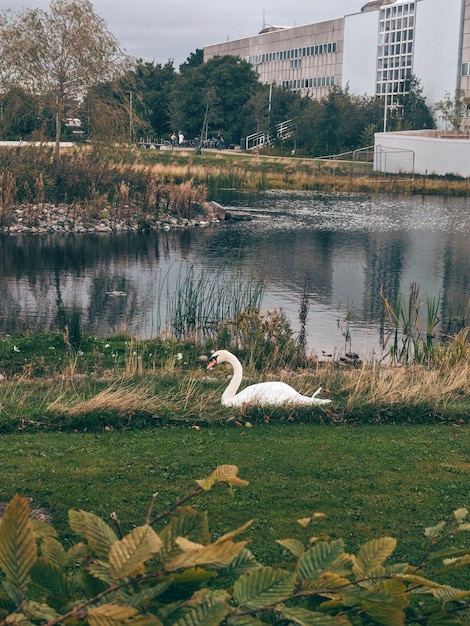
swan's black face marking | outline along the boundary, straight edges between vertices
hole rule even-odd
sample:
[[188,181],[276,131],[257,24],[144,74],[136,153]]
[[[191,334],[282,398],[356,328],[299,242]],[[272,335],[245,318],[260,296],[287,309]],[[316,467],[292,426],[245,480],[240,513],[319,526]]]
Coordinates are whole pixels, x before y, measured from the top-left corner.
[[210,369],[216,365],[217,365],[217,356],[213,355],[210,358],[209,363],[208,361],[207,369]]

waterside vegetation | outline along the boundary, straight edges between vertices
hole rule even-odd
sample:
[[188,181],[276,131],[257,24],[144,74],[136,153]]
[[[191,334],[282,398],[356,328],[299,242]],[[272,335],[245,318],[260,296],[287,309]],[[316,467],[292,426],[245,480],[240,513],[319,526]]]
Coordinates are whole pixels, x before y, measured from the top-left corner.
[[[85,335],[81,330],[80,311],[61,306],[58,317],[62,330],[0,339],[0,370],[3,379],[0,389],[0,431],[35,430],[100,430],[104,428],[132,429],[178,424],[198,427],[233,422],[240,426],[266,421],[302,421],[317,423],[367,423],[422,422],[465,423],[470,415],[470,353],[468,311],[456,326],[453,334],[438,336],[438,320],[434,317],[428,322],[425,336],[420,334],[416,287],[408,301],[408,308],[404,307],[401,295],[395,309],[387,302],[389,346],[386,360],[364,363],[354,354],[330,362],[306,351],[302,335],[295,337],[288,321],[282,311],[259,312],[256,305],[263,286],[255,283],[243,293],[236,289],[237,282],[223,277],[229,287],[223,308],[209,307],[196,280],[189,275],[181,285],[172,307],[172,328],[154,339],[140,340],[123,334],[104,339]],[[237,352],[244,364],[246,377],[252,381],[263,379],[283,379],[308,396],[321,384],[334,402],[323,410],[246,408],[234,413],[219,406],[226,374],[223,370],[209,377],[204,370],[207,357],[218,346]]]
[[338,193],[378,193],[468,196],[469,180],[452,177],[377,176],[372,172],[370,163],[356,163],[345,161],[280,157],[268,154],[254,155],[231,151],[204,151],[199,156],[193,151],[168,150],[162,151],[133,148],[97,146],[64,151],[59,164],[54,163],[52,148],[25,147],[0,149],[0,227],[7,230],[18,221],[18,207],[22,208],[21,221],[23,229],[38,224],[40,208],[47,204],[64,205],[69,229],[100,222],[103,218],[110,220],[111,227],[118,222],[131,228],[147,228],[164,215],[170,215],[180,220],[190,219],[201,214],[201,205],[221,189],[258,190],[279,189],[324,191]]

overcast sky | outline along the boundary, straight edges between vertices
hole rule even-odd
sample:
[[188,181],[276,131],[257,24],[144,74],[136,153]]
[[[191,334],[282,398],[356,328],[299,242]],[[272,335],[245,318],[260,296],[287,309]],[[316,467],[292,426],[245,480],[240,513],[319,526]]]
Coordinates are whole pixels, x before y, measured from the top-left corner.
[[[109,30],[118,40],[128,55],[163,64],[172,59],[176,68],[187,59],[190,53],[206,45],[258,34],[264,24],[288,26],[298,26],[334,18],[359,11],[368,0],[91,0],[96,12],[106,21]],[[0,10],[9,9],[20,11],[24,8],[49,8],[49,0],[0,0]]]

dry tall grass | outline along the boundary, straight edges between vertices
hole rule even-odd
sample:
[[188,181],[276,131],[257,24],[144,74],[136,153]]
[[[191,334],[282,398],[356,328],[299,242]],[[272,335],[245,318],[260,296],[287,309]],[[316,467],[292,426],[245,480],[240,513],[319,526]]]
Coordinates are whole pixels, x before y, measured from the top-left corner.
[[347,407],[350,408],[360,403],[385,406],[402,405],[419,405],[424,403],[438,406],[470,395],[470,365],[465,362],[451,368],[442,367],[438,368],[432,368],[421,366],[371,366],[365,365],[359,370],[353,370],[343,373],[344,380],[342,390],[347,398]]

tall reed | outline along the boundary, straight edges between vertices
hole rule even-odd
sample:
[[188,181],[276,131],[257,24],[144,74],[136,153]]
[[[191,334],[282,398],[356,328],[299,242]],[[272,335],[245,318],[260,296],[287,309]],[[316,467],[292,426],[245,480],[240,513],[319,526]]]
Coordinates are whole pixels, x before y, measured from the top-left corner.
[[[382,319],[381,335],[383,349],[388,348],[388,355],[393,364],[428,364],[432,362],[438,353],[438,348],[446,343],[452,344],[455,335],[443,331],[442,326],[444,321],[439,314],[442,307],[442,296],[426,297],[425,304],[421,298],[420,289],[418,283],[411,283],[407,299],[400,290],[393,306],[381,290],[380,294],[382,299],[384,312]],[[465,331],[461,326],[458,330],[466,336]],[[450,331],[451,325],[448,320],[447,325]],[[425,327],[425,332],[421,329]]]
[[205,269],[199,270],[192,265],[181,265],[176,280],[176,285],[171,285],[171,290],[168,294],[168,309],[167,318],[170,322],[172,333],[178,338],[190,339],[197,342],[203,342],[215,336],[224,321],[233,319],[243,311],[249,311],[259,307],[261,303],[264,291],[264,279],[253,274],[246,277],[240,269],[223,269],[215,271]]

